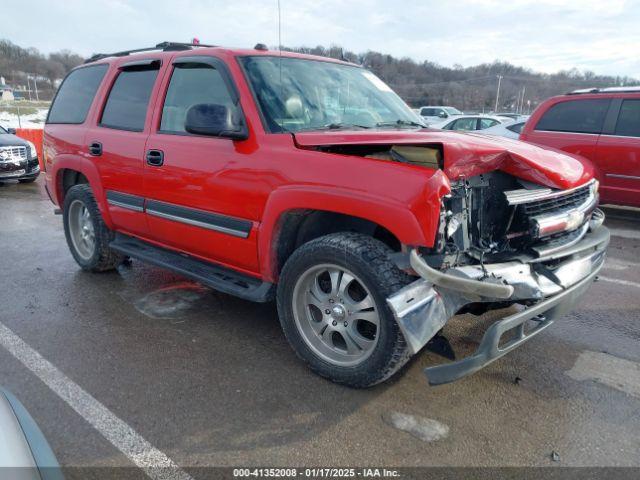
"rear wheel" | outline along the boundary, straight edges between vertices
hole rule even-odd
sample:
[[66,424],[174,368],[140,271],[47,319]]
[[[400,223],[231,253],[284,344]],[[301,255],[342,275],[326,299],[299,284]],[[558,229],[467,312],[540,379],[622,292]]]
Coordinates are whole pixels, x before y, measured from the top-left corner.
[[308,242],[295,251],[284,266],[278,287],[278,308],[282,327],[288,340],[296,352],[315,372],[336,382],[355,387],[367,387],[383,381],[391,376],[404,365],[410,356],[406,343],[386,302],[386,298],[412,280],[389,260],[390,249],[380,241],[359,233],[336,233]]
[[75,260],[84,270],[96,272],[109,270],[113,269],[122,262],[123,256],[114,251],[109,247],[109,243],[114,237],[114,233],[106,227],[90,187],[87,183],[70,187],[65,197],[63,209],[63,219],[65,234],[69,248]]

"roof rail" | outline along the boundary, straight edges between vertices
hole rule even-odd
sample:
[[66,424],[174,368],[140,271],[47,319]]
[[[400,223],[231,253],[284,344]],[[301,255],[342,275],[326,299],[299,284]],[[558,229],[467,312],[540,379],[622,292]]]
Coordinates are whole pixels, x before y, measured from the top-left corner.
[[629,86],[627,87],[621,86],[619,87],[612,87],[600,88],[598,87],[581,89],[575,90],[567,93],[567,95],[592,94],[597,93],[627,93],[640,92],[640,86]]
[[215,45],[210,45],[197,43],[188,43],[164,41],[153,47],[151,47],[129,50],[106,54],[102,53],[96,54],[84,61],[85,64],[94,62],[101,59],[111,57],[119,57],[141,52],[158,50],[165,51],[174,51],[189,50],[195,47],[215,47]]

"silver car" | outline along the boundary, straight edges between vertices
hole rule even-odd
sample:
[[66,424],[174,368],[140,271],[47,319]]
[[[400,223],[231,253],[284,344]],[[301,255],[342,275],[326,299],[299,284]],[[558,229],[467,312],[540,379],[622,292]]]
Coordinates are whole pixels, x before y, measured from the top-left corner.
[[36,423],[16,397],[6,390],[0,387],[0,470],[2,478],[9,478],[13,480],[64,480],[60,467],[50,447]]

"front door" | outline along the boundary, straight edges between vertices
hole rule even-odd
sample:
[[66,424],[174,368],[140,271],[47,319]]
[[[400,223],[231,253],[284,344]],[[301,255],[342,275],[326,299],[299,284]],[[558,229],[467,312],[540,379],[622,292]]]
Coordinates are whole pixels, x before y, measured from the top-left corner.
[[147,142],[144,183],[147,219],[152,240],[177,250],[254,274],[259,271],[257,253],[257,218],[249,206],[253,188],[249,180],[255,148],[250,146],[250,141],[236,141],[226,138],[190,134],[185,129],[186,116],[191,107],[198,104],[225,105],[235,114],[240,114],[240,106],[235,88],[221,60],[207,56],[176,57],[171,66],[172,72],[165,82],[166,95],[159,101],[153,128]]

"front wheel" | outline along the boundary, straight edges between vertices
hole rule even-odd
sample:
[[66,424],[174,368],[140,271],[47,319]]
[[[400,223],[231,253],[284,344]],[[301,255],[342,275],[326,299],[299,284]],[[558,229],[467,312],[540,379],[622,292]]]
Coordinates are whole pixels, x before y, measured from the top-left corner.
[[336,233],[308,242],[296,250],[283,267],[278,288],[278,310],[283,331],[294,350],[315,372],[336,382],[355,387],[367,387],[384,381],[402,367],[410,356],[405,340],[386,302],[387,297],[410,282],[411,278],[395,266],[388,257],[393,252],[383,243],[368,236],[356,233]]

